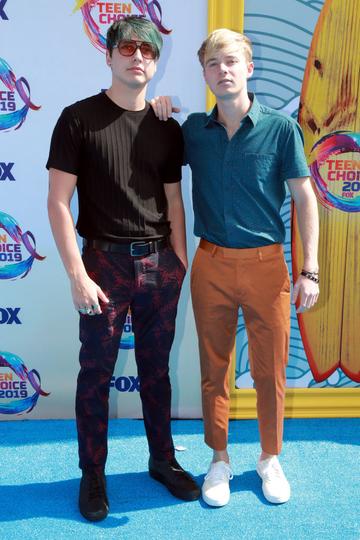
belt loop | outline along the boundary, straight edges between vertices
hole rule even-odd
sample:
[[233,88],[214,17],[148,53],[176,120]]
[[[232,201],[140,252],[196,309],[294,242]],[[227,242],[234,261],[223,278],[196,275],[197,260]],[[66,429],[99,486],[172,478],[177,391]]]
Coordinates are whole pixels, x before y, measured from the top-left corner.
[[213,258],[218,250],[218,246],[214,245],[213,246],[211,251],[211,255]]
[[263,260],[263,256],[261,248],[258,248],[258,255],[259,261],[262,261]]

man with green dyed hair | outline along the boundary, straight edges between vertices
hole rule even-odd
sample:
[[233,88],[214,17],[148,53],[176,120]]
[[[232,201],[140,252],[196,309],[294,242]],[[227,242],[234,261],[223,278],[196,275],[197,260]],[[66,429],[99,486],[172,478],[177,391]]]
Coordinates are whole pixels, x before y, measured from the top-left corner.
[[[184,211],[180,187],[183,141],[181,129],[176,121],[172,120],[165,124],[157,119],[145,98],[148,83],[155,73],[163,39],[156,28],[148,19],[129,17],[113,24],[108,31],[106,61],[112,72],[112,84],[108,90],[64,108],[53,133],[47,166],[50,171],[50,185],[48,202],[49,216],[54,236],[70,281],[74,306],[80,314],[80,370],[77,383],[76,412],[79,448],[79,465],[82,470],[79,501],[80,512],[89,521],[99,521],[108,515],[108,503],[104,471],[107,454],[108,406],[109,388],[117,357],[122,330],[130,305],[135,338],[135,349],[144,419],[150,454],[149,471],[152,477],[165,485],[174,496],[184,500],[195,500],[201,493],[193,478],[176,462],[170,426],[171,389],[169,377],[169,355],[174,336],[177,305],[187,265]],[[76,187],[78,192],[79,212],[76,228],[83,240],[83,252],[80,256],[69,204]]]
[[117,47],[118,43],[124,40],[131,40],[134,34],[140,40],[152,44],[156,53],[156,59],[160,58],[160,52],[163,45],[163,40],[160,33],[152,22],[142,17],[132,16],[114,22],[109,28],[107,34],[106,44],[108,52],[112,56],[113,49]]

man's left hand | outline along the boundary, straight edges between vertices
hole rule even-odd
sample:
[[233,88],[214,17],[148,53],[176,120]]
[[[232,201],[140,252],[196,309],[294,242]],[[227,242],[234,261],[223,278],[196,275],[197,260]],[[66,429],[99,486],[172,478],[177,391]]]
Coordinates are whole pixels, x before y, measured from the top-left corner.
[[295,304],[298,299],[299,301],[299,306],[296,311],[297,313],[301,313],[313,307],[316,303],[318,299],[319,295],[319,285],[308,278],[304,276],[300,275],[297,280],[294,286],[291,298],[291,303]]

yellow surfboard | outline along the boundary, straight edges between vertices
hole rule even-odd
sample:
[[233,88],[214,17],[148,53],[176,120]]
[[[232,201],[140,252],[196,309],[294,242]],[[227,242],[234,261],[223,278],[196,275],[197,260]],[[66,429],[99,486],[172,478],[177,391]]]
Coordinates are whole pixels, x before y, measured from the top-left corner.
[[[339,367],[354,381],[360,382],[360,30],[360,11],[359,0],[326,0],[319,17],[313,37],[306,66],[300,101],[299,118],[305,137],[305,151],[312,174],[314,188],[319,201],[320,229],[319,252],[320,276],[320,296],[318,304],[310,311],[297,316],[306,354],[315,380],[321,381],[327,378]],[[292,240],[293,277],[295,281],[301,270],[303,258],[296,213],[293,208]]]

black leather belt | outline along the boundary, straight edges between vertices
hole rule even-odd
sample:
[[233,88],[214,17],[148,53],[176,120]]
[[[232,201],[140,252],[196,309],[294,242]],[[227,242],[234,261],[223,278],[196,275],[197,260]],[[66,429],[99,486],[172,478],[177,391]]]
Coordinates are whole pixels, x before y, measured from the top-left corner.
[[146,241],[135,241],[127,243],[118,243],[101,240],[94,240],[84,239],[83,243],[83,247],[97,249],[102,251],[126,254],[128,254],[134,257],[143,256],[147,256],[169,246],[169,240],[167,236],[156,240]]

